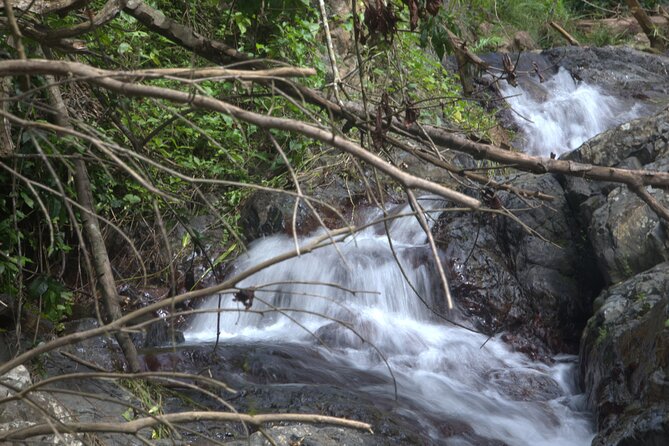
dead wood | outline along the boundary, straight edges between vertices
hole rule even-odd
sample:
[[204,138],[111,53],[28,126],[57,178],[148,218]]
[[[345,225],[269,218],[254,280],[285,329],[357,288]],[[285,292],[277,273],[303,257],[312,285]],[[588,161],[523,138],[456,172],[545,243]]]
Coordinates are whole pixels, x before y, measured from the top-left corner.
[[659,31],[639,3],[638,0],[625,0],[632,14],[639,24],[651,43],[651,47],[659,51],[663,51],[666,47],[666,38]]
[[[611,34],[622,35],[631,35],[639,33],[643,31],[637,20],[633,17],[622,17],[618,18],[592,19],[576,20],[575,27],[585,34],[590,34],[599,28],[606,28]],[[654,26],[660,29],[669,29],[669,18],[660,16],[650,16],[649,19]]]
[[576,39],[570,34],[562,27],[554,21],[549,21],[549,25],[553,28],[560,34],[568,41],[570,45],[575,46],[580,46],[580,44],[577,39]]

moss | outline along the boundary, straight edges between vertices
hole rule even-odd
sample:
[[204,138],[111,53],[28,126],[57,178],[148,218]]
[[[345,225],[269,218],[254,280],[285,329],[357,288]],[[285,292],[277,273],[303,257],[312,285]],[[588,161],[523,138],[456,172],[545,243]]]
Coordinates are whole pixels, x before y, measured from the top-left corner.
[[600,346],[608,336],[608,331],[607,327],[603,326],[601,326],[598,331],[598,335],[596,340],[595,343],[596,346]]

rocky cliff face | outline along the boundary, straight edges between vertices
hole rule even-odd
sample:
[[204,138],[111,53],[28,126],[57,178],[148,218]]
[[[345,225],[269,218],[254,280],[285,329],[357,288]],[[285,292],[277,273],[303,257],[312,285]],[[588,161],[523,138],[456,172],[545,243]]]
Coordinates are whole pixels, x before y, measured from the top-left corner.
[[[669,442],[669,288],[669,244],[667,225],[634,194],[624,187],[612,184],[593,184],[577,178],[564,178],[568,199],[591,243],[598,267],[609,288],[603,290],[595,302],[595,313],[589,320],[581,340],[581,379],[587,393],[589,406],[595,411],[598,429],[593,445],[660,445]],[[594,138],[565,157],[582,162],[666,171],[669,162],[669,108],[654,116],[627,123]],[[648,190],[667,206],[666,194],[660,191]]]

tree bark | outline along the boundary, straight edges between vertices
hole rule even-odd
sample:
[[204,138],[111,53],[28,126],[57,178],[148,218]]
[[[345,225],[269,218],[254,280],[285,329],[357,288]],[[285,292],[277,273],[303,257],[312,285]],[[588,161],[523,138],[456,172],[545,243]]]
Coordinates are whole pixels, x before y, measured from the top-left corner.
[[650,41],[651,47],[659,51],[664,51],[666,44],[666,40],[655,26],[649,17],[645,12],[637,0],[625,0],[632,14],[635,18]]
[[[86,165],[82,158],[76,158],[75,163],[75,183],[79,204],[88,211],[82,213],[84,232],[90,246],[98,286],[99,285],[107,317],[109,322],[113,321],[122,317],[118,296],[111,266],[102,234],[99,227]],[[54,111],[54,118],[57,124],[66,128],[71,128],[69,120],[69,114],[59,89],[53,78],[48,80],[50,84],[48,91]],[[141,369],[136,348],[129,335],[122,331],[117,331],[115,336],[123,352],[131,372],[139,372]],[[96,284],[90,284],[95,289]]]
[[[101,290],[105,308],[109,322],[121,318],[122,314],[111,265],[94,209],[91,188],[86,166],[83,160],[80,158],[75,161],[75,180],[79,204],[88,211],[82,213],[85,234],[90,246],[98,283]],[[136,348],[129,335],[122,331],[117,331],[115,336],[124,354],[131,371],[135,373],[141,370]]]

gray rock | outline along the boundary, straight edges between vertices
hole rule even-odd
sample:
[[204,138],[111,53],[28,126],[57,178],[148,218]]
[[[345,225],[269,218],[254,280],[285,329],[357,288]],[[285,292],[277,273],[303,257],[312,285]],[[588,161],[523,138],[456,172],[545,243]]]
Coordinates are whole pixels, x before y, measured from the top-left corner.
[[592,138],[576,150],[564,155],[562,158],[580,162],[608,166],[617,166],[625,160],[631,157],[636,157],[642,166],[654,161],[660,156],[666,156],[669,152],[669,108],[654,115],[634,120],[620,125]]
[[[251,196],[241,210],[240,222],[246,242],[250,242],[258,238],[282,232],[292,234],[293,226],[293,217],[296,198],[290,195],[275,192],[259,191]],[[315,228],[315,221],[310,210],[302,199],[300,200],[295,217],[295,232],[299,235],[304,234]]]
[[509,193],[497,192],[497,197],[503,207],[512,211],[522,224],[501,215],[482,214],[476,217],[466,214],[443,213],[435,230],[450,265],[450,282],[455,296],[465,312],[474,318],[479,329],[485,332],[506,331],[505,338],[516,349],[536,358],[544,358],[557,351],[575,351],[591,300],[601,285],[594,261],[586,252],[588,247],[582,240],[561,186],[552,175],[519,174],[513,178],[512,185],[530,190],[539,190],[554,196],[555,200],[549,203],[532,202]]
[[[49,420],[53,423],[54,420],[65,422],[72,420],[72,414],[49,393],[44,391],[29,392],[19,399],[10,401],[0,405],[0,444],[6,444],[2,440],[3,435]],[[29,371],[21,364],[0,377],[0,399],[14,395],[18,392],[28,389],[32,384]],[[28,442],[32,444],[63,444],[73,446],[83,445],[79,435],[64,434],[62,435],[42,435],[29,438]]]
[[[318,427],[310,425],[290,425],[288,426],[273,426],[266,429],[265,432],[274,442],[278,446],[291,446],[298,444],[305,446],[338,446],[342,445],[353,446],[361,446],[376,445],[380,444],[378,438],[374,438],[373,434],[357,431],[350,429],[338,427]],[[267,440],[263,434],[258,432],[251,435],[250,440],[251,446],[269,446],[272,444]]]
[[563,47],[546,50],[541,53],[550,64],[555,64],[567,68],[574,76],[587,82],[598,86],[614,95],[633,99],[637,101],[652,100],[666,103],[669,93],[669,60],[666,56],[649,54],[627,47]]
[[[598,183],[575,177],[566,177],[562,179],[571,207],[577,211],[577,221],[585,227],[602,275],[607,284],[619,282],[651,267],[669,258],[669,238],[664,224],[649,207],[625,187],[614,183]],[[632,121],[605,132],[584,143],[580,148],[563,156],[563,159],[608,166],[665,171],[669,165],[669,108],[653,116]],[[661,202],[669,203],[663,192],[649,189],[650,193]]]
[[669,443],[669,381],[667,377],[669,366],[669,262],[664,262],[605,291],[597,300],[603,303],[588,323],[582,338],[581,351],[581,378],[587,393],[588,404],[595,412],[599,431],[592,445],[657,445]]
[[[669,241],[665,225],[654,212],[640,199],[626,188],[618,187],[611,192],[600,207],[593,212],[588,232],[601,271],[607,283],[617,283],[651,267],[665,260],[669,260]],[[667,202],[662,191],[656,191],[652,193],[658,200]]]

